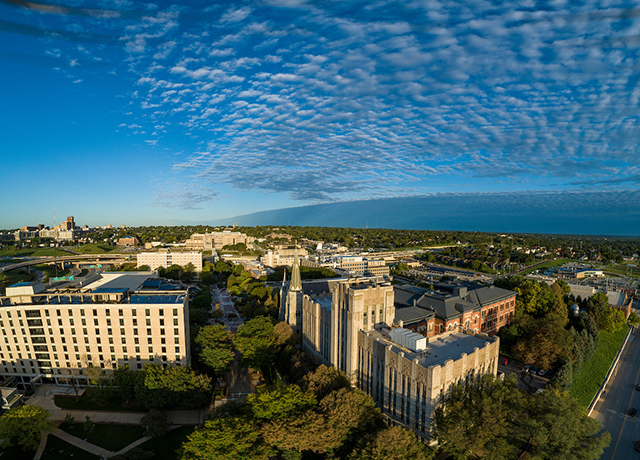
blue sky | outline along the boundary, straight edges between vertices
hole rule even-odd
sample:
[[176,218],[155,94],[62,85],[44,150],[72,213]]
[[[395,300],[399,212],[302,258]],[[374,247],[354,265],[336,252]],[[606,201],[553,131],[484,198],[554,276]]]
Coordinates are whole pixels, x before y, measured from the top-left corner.
[[54,206],[58,221],[72,214],[80,225],[169,225],[206,222],[257,211],[337,201],[420,195],[500,192],[529,197],[540,193],[585,192],[591,201],[602,190],[601,206],[615,194],[639,190],[640,98],[638,55],[640,44],[640,8],[632,2],[550,2],[368,1],[315,2],[298,0],[267,0],[260,2],[230,2],[50,1],[24,6],[10,0],[0,0],[0,181],[5,192],[0,205],[0,229],[53,222]]

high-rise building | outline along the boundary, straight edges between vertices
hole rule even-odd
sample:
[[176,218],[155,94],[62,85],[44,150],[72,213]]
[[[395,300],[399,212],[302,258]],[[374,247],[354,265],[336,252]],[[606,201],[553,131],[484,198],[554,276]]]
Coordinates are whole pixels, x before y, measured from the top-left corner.
[[202,272],[202,252],[172,252],[162,248],[159,252],[151,252],[139,253],[137,256],[137,268],[145,265],[154,270],[160,267],[168,268],[172,265],[178,265],[184,267],[190,263],[194,266],[196,272]]
[[186,240],[186,247],[189,249],[199,249],[204,251],[208,251],[213,249],[220,250],[225,246],[230,246],[242,243],[247,245],[255,240],[255,238],[239,232],[232,232],[226,229],[225,231],[200,234],[192,234],[190,239]]
[[190,351],[188,301],[188,292],[157,278],[152,272],[128,272],[124,273],[103,273],[99,279],[81,288],[65,289],[46,288],[42,283],[19,283],[7,288],[6,296],[0,298],[0,327],[3,339],[0,343],[0,375],[13,378],[20,387],[26,388],[32,383],[45,378],[63,385],[67,378],[79,376],[79,370],[90,366],[111,369],[125,365],[133,369],[141,369],[146,362],[152,361],[164,365],[190,365]]

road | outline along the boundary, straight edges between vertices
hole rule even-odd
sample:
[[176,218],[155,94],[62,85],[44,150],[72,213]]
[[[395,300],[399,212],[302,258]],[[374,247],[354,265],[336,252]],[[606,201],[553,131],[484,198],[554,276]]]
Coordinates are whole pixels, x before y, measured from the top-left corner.
[[620,360],[615,374],[608,384],[604,395],[597,404],[591,416],[601,422],[612,437],[611,443],[600,458],[604,460],[625,460],[633,458],[640,458],[640,453],[635,451],[635,444],[640,438],[640,418],[627,415],[630,408],[640,409],[640,392],[635,389],[640,382],[640,336],[637,329],[632,332],[627,345]]

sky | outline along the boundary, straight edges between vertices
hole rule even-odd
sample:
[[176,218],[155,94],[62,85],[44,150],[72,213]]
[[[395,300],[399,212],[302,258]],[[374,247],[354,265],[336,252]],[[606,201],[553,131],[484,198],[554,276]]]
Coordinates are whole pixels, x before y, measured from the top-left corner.
[[175,225],[201,223],[267,210],[355,200],[423,196],[485,196],[492,193],[530,199],[547,194],[587,194],[596,214],[614,196],[634,196],[640,183],[640,67],[640,7],[631,2],[503,1],[345,1],[266,0],[259,2],[152,2],[117,0],[23,2],[0,0],[0,183],[5,190],[0,205],[0,229],[57,222],[73,215],[79,225]]

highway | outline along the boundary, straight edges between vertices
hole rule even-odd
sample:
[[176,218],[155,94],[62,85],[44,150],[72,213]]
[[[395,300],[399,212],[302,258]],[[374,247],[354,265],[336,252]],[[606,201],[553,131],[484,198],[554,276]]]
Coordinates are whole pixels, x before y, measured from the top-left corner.
[[612,436],[611,444],[603,453],[600,460],[626,460],[640,457],[640,452],[635,451],[635,443],[640,440],[640,416],[632,417],[628,415],[629,409],[634,408],[640,410],[640,391],[636,390],[636,385],[640,384],[640,335],[636,328],[631,334],[627,345],[620,360],[616,371],[606,388],[605,392],[598,402],[591,416],[602,423],[604,427]]

